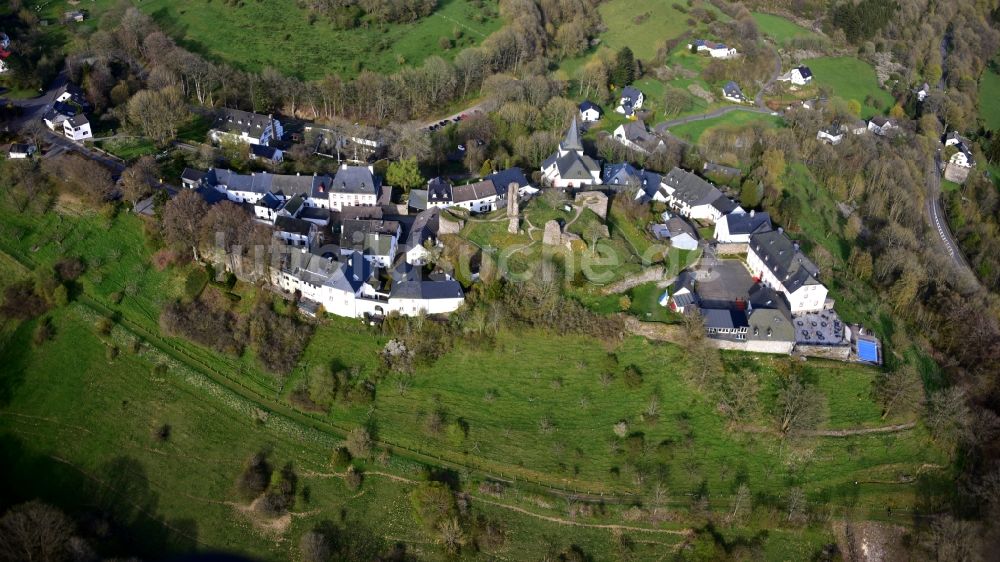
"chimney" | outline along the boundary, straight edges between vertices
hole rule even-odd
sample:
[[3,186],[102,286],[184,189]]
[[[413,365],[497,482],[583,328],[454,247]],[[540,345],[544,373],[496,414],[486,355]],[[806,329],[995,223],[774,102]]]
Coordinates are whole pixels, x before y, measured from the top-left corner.
[[755,214],[755,210],[751,209],[750,212],[750,217],[753,218]]
[[777,229],[779,233],[783,233],[784,231],[783,232],[783,227],[778,227],[778,229]]

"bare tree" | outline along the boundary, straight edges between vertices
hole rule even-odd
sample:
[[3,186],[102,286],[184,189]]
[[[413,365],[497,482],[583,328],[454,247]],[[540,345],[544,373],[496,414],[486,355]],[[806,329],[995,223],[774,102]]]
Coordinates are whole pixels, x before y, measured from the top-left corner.
[[792,523],[799,524],[805,523],[808,517],[808,503],[804,491],[798,487],[794,487],[789,490],[786,502],[787,514],[787,520]]
[[70,554],[70,540],[74,531],[73,525],[69,518],[56,508],[37,501],[33,501],[12,507],[0,520],[0,560],[31,560],[50,561],[67,559]]
[[158,181],[159,168],[154,158],[148,155],[142,157],[124,171],[121,177],[121,186],[123,198],[131,204],[134,211],[137,203],[150,192],[150,187]]
[[161,145],[174,138],[180,124],[189,117],[189,113],[180,91],[173,86],[159,91],[144,90],[137,93],[129,101],[126,107],[126,114],[127,122],[143,134]]
[[164,235],[167,241],[174,246],[192,248],[194,260],[198,261],[198,247],[200,240],[202,220],[208,210],[208,206],[199,194],[191,190],[184,190],[165,205],[163,215],[163,223]]
[[883,410],[882,419],[898,413],[916,410],[924,400],[923,383],[915,368],[910,365],[906,365],[896,371],[880,374],[876,382],[875,395]]
[[783,434],[814,428],[819,424],[823,417],[825,405],[825,398],[821,392],[813,386],[805,383],[801,374],[794,372],[784,377],[776,399],[776,414],[779,430]]

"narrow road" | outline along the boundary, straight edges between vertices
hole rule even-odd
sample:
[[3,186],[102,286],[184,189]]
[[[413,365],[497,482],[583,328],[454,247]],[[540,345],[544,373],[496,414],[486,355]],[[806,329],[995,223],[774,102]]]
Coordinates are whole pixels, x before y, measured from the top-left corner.
[[961,275],[970,283],[974,285],[980,285],[978,278],[966,259],[953,235],[940,202],[941,196],[941,167],[940,167],[939,153],[928,161],[928,170],[926,175],[925,216],[931,229],[935,231],[945,252]]
[[763,97],[780,75],[782,66],[780,56],[776,48],[772,45],[772,50],[775,56],[775,69],[772,75],[766,83],[762,87],[755,97],[755,103],[758,108],[763,109],[767,109],[763,101]]

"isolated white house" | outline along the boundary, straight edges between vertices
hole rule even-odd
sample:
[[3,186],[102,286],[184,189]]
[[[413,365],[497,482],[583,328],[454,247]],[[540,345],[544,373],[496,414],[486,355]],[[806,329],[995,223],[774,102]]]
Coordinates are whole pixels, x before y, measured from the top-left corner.
[[636,111],[642,108],[644,101],[644,94],[633,86],[630,85],[623,88],[620,99],[615,111],[628,117],[633,117]]
[[63,131],[65,136],[69,139],[77,142],[92,138],[92,132],[90,123],[84,114],[78,114],[63,121]]
[[877,116],[868,121],[868,130],[877,135],[886,136],[891,133],[894,129],[898,129],[898,125],[891,119],[881,116]]
[[646,154],[652,153],[666,146],[664,141],[647,130],[645,123],[641,120],[635,120],[620,125],[613,131],[613,138],[621,144],[633,150]]
[[916,93],[917,101],[920,102],[924,101],[929,94],[931,90],[929,85],[926,81]]
[[799,250],[798,246],[780,230],[759,233],[751,236],[748,245],[747,266],[752,273],[764,285],[782,293],[786,296],[792,313],[819,311],[824,309],[828,292],[826,287],[818,281],[819,269]]
[[728,59],[738,56],[737,50],[720,43],[699,39],[688,44],[688,50],[695,48],[699,53],[703,53],[707,52],[712,58]]
[[588,100],[586,100],[579,105],[580,120],[585,123],[594,122],[599,120],[603,113],[602,109],[596,104]]
[[817,133],[817,139],[832,145],[836,145],[843,141],[844,133],[844,129],[839,124],[835,124],[819,129]]
[[12,144],[9,149],[8,156],[9,159],[26,159],[31,157],[36,152],[37,148],[34,144]]
[[747,103],[748,101],[741,90],[738,84],[734,81],[728,81],[722,88],[724,98],[729,101],[736,103]]
[[800,66],[790,70],[790,71],[778,77],[778,81],[783,81],[790,82],[794,85],[804,85],[811,81],[813,77],[811,70],[805,66]]

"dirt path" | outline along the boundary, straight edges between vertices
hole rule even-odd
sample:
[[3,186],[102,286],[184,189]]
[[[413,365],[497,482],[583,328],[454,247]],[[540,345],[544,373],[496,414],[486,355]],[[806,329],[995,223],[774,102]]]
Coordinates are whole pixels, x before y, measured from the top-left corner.
[[625,278],[603,288],[601,292],[606,295],[616,293],[621,293],[642,284],[650,282],[660,282],[665,280],[666,272],[665,267],[656,267],[645,270],[641,273]]
[[627,531],[675,535],[688,537],[693,532],[689,529],[680,530],[666,529],[658,529],[612,524],[594,524],[578,522],[557,517],[544,515],[535,513],[523,508],[501,503],[478,496],[473,496],[474,501],[478,501],[487,504],[517,512],[525,515],[557,524],[587,528]]
[[[891,433],[906,431],[914,428],[916,424],[915,420],[907,423],[868,428],[831,429],[809,430],[800,431],[795,433],[796,436],[817,437],[845,437],[874,434]],[[763,434],[778,434],[777,430],[768,427],[754,426],[736,426],[732,429],[739,432]]]
[[679,325],[673,325],[654,322],[643,322],[632,316],[625,316],[625,327],[631,334],[642,336],[655,341],[663,341],[680,344],[683,341],[684,333],[683,327]]

